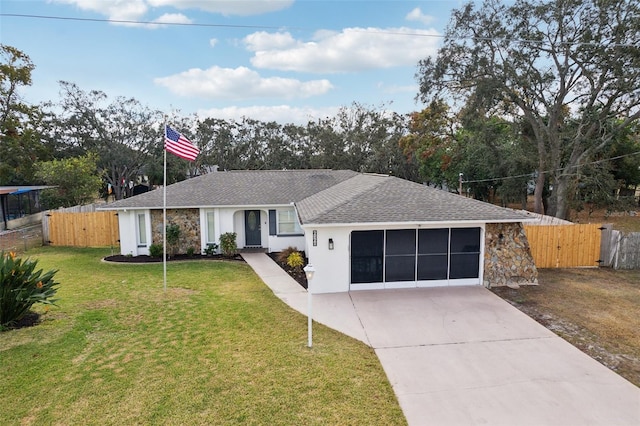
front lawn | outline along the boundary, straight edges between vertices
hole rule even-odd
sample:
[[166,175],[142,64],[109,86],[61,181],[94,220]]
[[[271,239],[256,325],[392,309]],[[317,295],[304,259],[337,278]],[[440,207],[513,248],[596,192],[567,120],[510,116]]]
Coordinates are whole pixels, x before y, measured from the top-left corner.
[[40,325],[0,333],[0,401],[0,425],[34,424],[300,424],[311,425],[407,424],[374,351],[365,345],[319,324],[314,325],[314,348],[306,348],[306,317],[292,310],[275,297],[246,264],[240,262],[196,261],[168,264],[168,290],[163,292],[161,264],[132,265],[103,263],[99,259],[111,253],[102,249],[43,248],[29,251],[28,256],[39,260],[38,268],[59,269],[55,279],[60,282],[57,307],[35,309],[43,315]]
[[640,386],[640,271],[634,270],[625,271],[606,268],[584,268],[580,269],[539,269],[539,286],[523,286],[518,289],[500,287],[491,289],[496,293],[533,318],[571,343],[636,385]]

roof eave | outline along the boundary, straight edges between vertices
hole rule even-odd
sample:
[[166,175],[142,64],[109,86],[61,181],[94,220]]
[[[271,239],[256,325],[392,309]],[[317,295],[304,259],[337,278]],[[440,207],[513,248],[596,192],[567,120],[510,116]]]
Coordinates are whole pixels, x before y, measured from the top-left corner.
[[[257,209],[262,208],[273,209],[287,207],[291,207],[294,203],[280,203],[278,204],[266,204],[244,205],[205,205],[183,206],[177,206],[167,205],[166,209],[203,209],[226,208],[251,209]],[[97,208],[97,210],[156,210],[163,209],[163,206],[146,206],[144,207],[138,206],[116,207],[102,206]]]
[[314,223],[312,222],[301,224],[301,228],[344,227],[365,226],[388,227],[405,226],[416,227],[436,225],[442,225],[446,224],[448,226],[467,225],[465,226],[492,223],[510,223],[531,222],[531,220],[526,218],[522,219],[486,219],[458,220],[436,221],[413,221],[391,222],[353,222],[331,223]]

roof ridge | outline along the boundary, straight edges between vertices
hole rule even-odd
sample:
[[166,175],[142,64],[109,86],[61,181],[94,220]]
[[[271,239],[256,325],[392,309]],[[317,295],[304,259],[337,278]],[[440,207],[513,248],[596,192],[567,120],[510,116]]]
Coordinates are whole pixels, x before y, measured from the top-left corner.
[[207,173],[207,174],[216,173],[227,173],[231,172],[236,173],[249,173],[253,172],[255,173],[278,172],[284,172],[288,173],[295,172],[331,172],[352,171],[348,169],[337,169],[315,168],[310,169],[238,169],[224,170],[220,170],[216,172]]
[[[391,176],[377,174],[363,173],[359,173],[350,178],[309,196],[295,203],[296,208],[300,207],[304,210],[308,209],[307,204],[316,205],[320,205],[320,202],[326,197],[331,199],[323,207],[316,209],[312,217],[306,219],[312,220],[332,210],[336,209],[349,203],[367,191],[377,187],[384,183],[385,179],[377,179],[380,178],[387,178]],[[364,178],[362,177],[371,177],[376,178],[374,182],[372,179],[370,185],[352,186],[354,179]],[[341,191],[344,186],[347,189],[356,188],[354,192],[345,191]],[[334,193],[340,191],[337,195]]]

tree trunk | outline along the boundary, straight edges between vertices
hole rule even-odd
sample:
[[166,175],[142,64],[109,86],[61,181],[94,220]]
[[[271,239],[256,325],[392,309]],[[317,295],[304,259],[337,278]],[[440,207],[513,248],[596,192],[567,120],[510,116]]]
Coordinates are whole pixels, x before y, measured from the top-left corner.
[[536,179],[536,183],[534,191],[534,212],[540,214],[545,214],[545,210],[543,202],[543,196],[545,184],[545,179],[546,177],[544,172],[540,172]]
[[555,209],[554,216],[561,219],[567,220],[569,213],[569,196],[568,192],[570,185],[570,181],[569,177],[564,176],[557,178],[554,186],[553,197],[555,204]]

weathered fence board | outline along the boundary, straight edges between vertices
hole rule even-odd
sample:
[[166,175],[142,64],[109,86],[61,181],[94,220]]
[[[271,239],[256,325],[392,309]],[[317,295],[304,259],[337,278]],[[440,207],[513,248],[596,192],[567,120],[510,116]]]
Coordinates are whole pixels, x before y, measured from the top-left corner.
[[640,233],[636,232],[632,233],[622,234],[619,239],[619,246],[616,254],[614,268],[617,269],[640,269]]
[[117,215],[112,211],[79,213],[57,212],[52,211],[48,215],[48,238],[47,242],[52,245],[63,246],[89,247],[112,246],[119,244],[119,231]]
[[600,258],[601,238],[600,224],[572,224],[574,225],[524,226],[531,249],[531,253],[538,268],[598,267]]
[[7,252],[11,251],[20,253],[25,252],[32,248],[42,246],[43,242],[42,234],[42,230],[39,224],[28,226],[15,230],[0,231],[0,250]]

